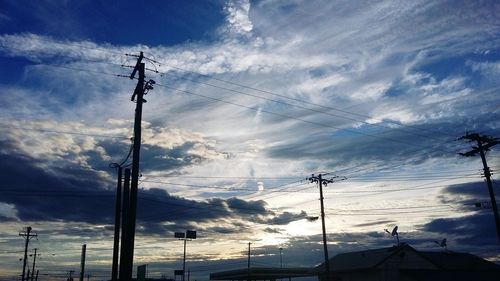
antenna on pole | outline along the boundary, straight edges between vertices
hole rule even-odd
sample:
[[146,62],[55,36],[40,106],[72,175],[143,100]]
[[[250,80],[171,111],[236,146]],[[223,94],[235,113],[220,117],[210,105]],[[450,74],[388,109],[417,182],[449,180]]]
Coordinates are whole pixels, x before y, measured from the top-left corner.
[[445,249],[446,252],[447,248],[447,239],[445,238],[440,241],[442,242],[434,241],[435,245],[436,244],[440,247]]

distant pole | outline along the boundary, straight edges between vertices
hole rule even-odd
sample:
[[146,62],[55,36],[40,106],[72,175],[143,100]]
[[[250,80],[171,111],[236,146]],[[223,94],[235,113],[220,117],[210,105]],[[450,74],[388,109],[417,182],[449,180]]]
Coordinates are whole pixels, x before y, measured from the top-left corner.
[[250,278],[250,261],[251,251],[250,253],[251,242],[248,242],[248,252],[247,269],[247,281],[248,281],[252,280]]
[[114,239],[113,249],[112,266],[112,275],[111,277],[112,281],[117,281],[118,275],[118,260],[119,256],[120,238],[121,213],[121,204],[122,198],[121,200],[122,188],[122,172],[123,168],[120,166],[118,166],[118,173],[117,186],[115,206],[115,216]]
[[31,275],[31,281],[35,280],[34,279],[35,267],[37,252],[37,248],[34,248],[33,262],[32,266]]
[[280,268],[283,268],[283,264],[282,255],[283,248],[281,247],[279,248],[280,254]]
[[80,276],[79,281],[84,281],[85,264],[86,254],[86,244],[83,244],[82,247],[81,255],[81,259]]
[[322,225],[323,247],[324,248],[325,270],[327,280],[331,279],[330,278],[329,256],[328,255],[327,241],[325,221],[324,203],[323,190],[323,185],[326,185],[325,186],[329,183],[333,183],[333,179],[323,179],[321,173],[317,176],[312,175],[312,176],[308,178],[312,184],[314,182],[319,184],[320,198],[321,217]]
[[185,238],[184,241],[184,246],[183,263],[183,270],[182,281],[185,281],[185,274],[186,258],[186,250],[187,238]]
[[37,270],[36,273],[35,281],[38,281],[39,270]]
[[483,136],[473,133],[475,134],[468,134],[458,139],[467,139],[470,141],[474,141],[477,143],[477,147],[473,146],[473,150],[469,151],[465,153],[459,153],[460,155],[468,157],[475,156],[479,153],[482,161],[484,174],[487,184],[489,193],[494,216],[497,234],[498,239],[500,244],[500,218],[492,184],[491,179],[491,173],[486,161],[485,152],[495,145],[500,143],[500,139],[487,136]]
[[250,262],[251,250],[250,246],[251,248],[251,242],[248,242],[248,255],[247,268],[250,269]]
[[126,168],[124,174],[122,210],[122,217],[121,240],[119,261],[119,279],[123,281],[127,280],[126,278],[127,270],[132,269],[127,266],[127,262],[126,257],[127,257],[128,233],[127,231],[128,227],[129,208],[130,180],[130,169]]
[[33,234],[31,233],[32,229],[30,226],[28,226],[26,232],[19,233],[19,237],[20,236],[25,238],[25,249],[23,263],[22,277],[21,281],[24,281],[28,279],[25,279],[26,267],[28,255],[27,253],[30,239],[34,237],[38,237],[36,233]]

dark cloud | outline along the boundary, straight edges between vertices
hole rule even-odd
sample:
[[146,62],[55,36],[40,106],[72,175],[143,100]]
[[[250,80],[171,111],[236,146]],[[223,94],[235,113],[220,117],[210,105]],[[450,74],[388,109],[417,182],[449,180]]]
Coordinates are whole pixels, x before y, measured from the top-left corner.
[[196,143],[194,142],[186,142],[181,145],[175,147],[171,149],[167,149],[162,147],[144,144],[141,148],[141,158],[149,160],[145,161],[141,167],[144,172],[153,171],[163,171],[167,172],[176,169],[201,163],[206,159],[198,155],[189,154],[188,151],[192,149]]
[[498,256],[498,239],[496,232],[494,219],[491,210],[483,210],[483,211],[457,218],[443,218],[434,220],[421,226],[419,230],[430,238],[436,238],[432,240],[439,241],[444,238],[447,238],[449,250],[463,252],[467,252],[487,258],[492,258]]
[[[190,154],[189,151],[196,145],[201,143],[191,142],[189,141],[169,149],[155,145],[143,144],[141,146],[141,159],[146,159],[148,160],[141,163],[141,170],[145,173],[152,171],[161,171],[166,173],[181,169],[181,168],[197,164],[207,160],[207,159],[199,155]],[[123,143],[111,140],[100,141],[99,146],[103,147],[107,154],[115,161],[123,161],[125,158],[129,150],[129,146],[123,144]],[[93,156],[90,161],[93,167],[99,168],[103,168],[103,160]],[[88,152],[89,156],[91,156],[92,152]]]
[[388,224],[394,224],[397,222],[393,220],[379,220],[377,221],[370,222],[359,224],[354,225],[354,227],[363,227],[379,225],[384,225],[384,226]]
[[295,221],[303,219],[307,219],[308,217],[307,213],[303,210],[302,212],[294,214],[295,213],[285,212],[274,217],[266,221],[267,224],[278,225],[285,225],[293,221]]
[[110,184],[94,171],[81,169],[77,170],[61,167],[51,171],[42,168],[44,163],[40,161],[15,152],[13,149],[7,152],[8,144],[4,144],[4,149],[1,154],[0,161],[0,170],[3,174],[1,186],[3,195],[1,201],[15,206],[18,217],[22,220],[58,220],[77,221],[93,223],[103,222],[108,223],[112,221],[113,213],[113,193],[105,188]]
[[457,243],[464,245],[474,245],[478,246],[493,245],[497,243],[497,241],[494,218],[491,210],[483,210],[474,214],[456,218],[442,218],[433,220],[425,224],[421,228],[421,230],[433,233],[437,233],[445,237],[455,237]]
[[489,195],[487,186],[485,182],[469,182],[467,183],[457,184],[448,186],[441,191],[439,198],[443,203],[447,203],[471,201],[478,201],[489,200]]
[[276,228],[267,227],[263,230],[267,233],[277,234],[281,234],[283,231],[282,229]]
[[[0,154],[0,170],[4,176],[0,189],[3,195],[0,201],[14,206],[20,221],[54,221],[77,222],[92,224],[112,224],[114,220],[115,183],[107,177],[103,177],[93,170],[75,169],[65,166],[48,169],[40,159],[34,159],[17,152],[6,143]],[[164,226],[163,222],[175,222],[175,228],[189,229],[194,222],[208,222],[220,219],[236,219],[250,222],[284,224],[304,217],[306,213],[292,214],[287,212],[280,214],[270,210],[264,201],[246,201],[234,197],[227,199],[214,198],[206,201],[197,201],[170,195],[165,190],[156,188],[145,190],[139,190],[138,208],[138,231],[147,234],[164,234],[178,230],[171,227]],[[75,226],[73,232],[80,230],[87,233],[92,232],[83,227]],[[230,231],[237,232],[240,228],[236,227],[232,229],[220,229],[225,233]],[[2,216],[2,222],[8,219]]]
[[[472,121],[466,118],[457,117],[452,120],[444,120],[395,128],[383,128],[364,125],[354,129],[350,128],[349,131],[338,130],[332,134],[333,129],[320,134],[305,134],[294,138],[283,144],[276,145],[266,150],[268,157],[284,159],[322,159],[329,162],[331,166],[345,165],[361,163],[368,161],[381,161],[385,163],[394,162],[412,165],[420,164],[430,159],[442,158],[447,159],[457,158],[460,151],[456,146],[455,139],[463,134],[465,128],[475,128],[480,131],[476,124],[491,124],[500,118],[500,113],[477,114]],[[435,132],[439,132],[441,141],[436,141]],[[449,137],[441,137],[444,133]],[[382,124],[383,127],[389,124]]]

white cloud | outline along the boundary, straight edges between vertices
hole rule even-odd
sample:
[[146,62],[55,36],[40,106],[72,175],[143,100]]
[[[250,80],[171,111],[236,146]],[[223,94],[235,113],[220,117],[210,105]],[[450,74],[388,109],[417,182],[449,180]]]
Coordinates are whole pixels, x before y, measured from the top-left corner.
[[228,29],[232,32],[239,34],[246,34],[251,32],[253,28],[253,25],[249,17],[249,13],[250,11],[251,5],[249,0],[232,0],[227,2],[226,6],[224,8],[227,14]]
[[391,83],[381,82],[376,82],[378,83],[367,84],[369,85],[364,85],[359,91],[355,92],[350,95],[350,98],[357,100],[365,101],[366,100],[375,100],[380,99],[391,86]]

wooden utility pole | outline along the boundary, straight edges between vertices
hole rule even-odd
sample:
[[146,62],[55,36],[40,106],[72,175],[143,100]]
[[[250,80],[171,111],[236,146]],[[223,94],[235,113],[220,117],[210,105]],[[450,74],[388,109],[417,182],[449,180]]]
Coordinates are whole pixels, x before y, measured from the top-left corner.
[[[134,129],[131,176],[129,207],[129,215],[126,222],[127,228],[122,232],[126,234],[126,252],[120,252],[121,256],[126,255],[124,260],[126,264],[120,263],[120,280],[127,281],[131,280],[132,276],[135,237],[136,219],[138,190],[139,172],[141,137],[141,133],[142,111],[143,103],[147,101],[144,98],[148,91],[153,89],[154,82],[152,79],[145,83],[145,65],[142,61],[144,58],[143,52],[140,52],[135,66],[130,76],[130,79],[134,79],[137,72],[138,74],[138,83],[130,100],[136,103],[134,123]],[[123,275],[121,268],[124,267]]]
[[27,255],[30,238],[37,237],[37,234],[35,233],[31,233],[32,229],[30,226],[28,226],[26,232],[19,233],[19,237],[20,236],[25,238],[25,249],[23,263],[22,277],[21,281],[27,281],[27,279],[25,279],[26,269],[27,259],[28,255]]
[[33,261],[31,275],[31,281],[34,281],[35,269],[36,260],[37,252],[37,248],[34,248]]
[[[325,266],[325,270],[326,280],[330,280],[330,271],[328,251],[327,244],[327,239],[325,221],[324,203],[323,190],[323,186],[327,186],[328,183],[334,183],[333,179],[338,177],[337,175],[330,179],[324,179],[322,173],[317,176],[313,175],[307,179],[312,183],[318,183],[320,194],[320,204],[321,212],[322,228],[323,244],[324,252]],[[346,179],[345,177],[342,179]]]
[[247,268],[250,269],[250,265],[251,249],[251,242],[248,242],[248,257],[247,264]]
[[115,203],[115,216],[114,239],[113,249],[112,266],[112,270],[111,281],[117,281],[118,277],[118,260],[119,256],[120,238],[121,214],[121,210],[122,200],[121,196],[122,192],[122,174],[123,168],[120,166],[118,166],[118,172],[117,187]]
[[86,254],[86,244],[83,244],[82,247],[81,255],[81,259],[80,276],[79,281],[84,281],[85,264]]
[[129,219],[128,226],[127,265],[129,268],[125,277],[120,276],[120,280],[130,280],[132,276],[133,261],[135,238],[136,216],[138,190],[139,168],[140,157],[141,135],[142,109],[144,99],[144,95],[145,65],[142,61],[143,57],[143,53],[141,52],[130,78],[133,79],[137,70],[139,74],[137,85],[131,100],[136,102],[134,126],[133,148],[131,177],[130,200]]
[[500,217],[498,212],[498,208],[495,197],[493,187],[491,180],[491,172],[488,166],[486,161],[485,152],[495,145],[500,143],[499,139],[488,136],[480,135],[476,133],[471,134],[467,134],[458,140],[466,139],[472,142],[476,142],[478,146],[473,146],[471,151],[464,153],[459,153],[460,155],[468,157],[476,156],[479,153],[482,161],[484,174],[487,184],[494,216],[497,234],[498,239],[500,244]]
[[127,270],[130,270],[130,276],[132,268],[127,265],[128,235],[128,231],[129,203],[130,195],[129,197],[130,191],[130,169],[126,168],[125,171],[123,189],[122,214],[122,225],[121,240],[119,261],[119,280],[126,280],[125,277],[128,273]]

